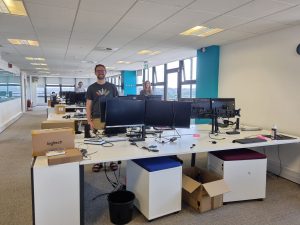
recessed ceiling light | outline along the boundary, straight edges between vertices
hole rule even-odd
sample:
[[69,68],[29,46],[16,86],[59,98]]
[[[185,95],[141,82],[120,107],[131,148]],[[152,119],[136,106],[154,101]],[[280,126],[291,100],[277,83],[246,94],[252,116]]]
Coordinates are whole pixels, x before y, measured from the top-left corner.
[[95,64],[99,63],[97,61],[87,60],[82,60],[81,63]]
[[23,3],[23,1],[19,0],[0,0],[0,13],[5,13],[15,15],[23,16],[27,16],[27,13]]
[[220,28],[210,28],[203,26],[196,26],[194,27],[189,29],[179,34],[182,35],[189,36],[193,36],[206,37],[220,32],[224,30]]
[[40,61],[45,61],[45,59],[43,58],[39,58],[29,57],[25,57],[25,59],[33,61],[33,60]]
[[43,63],[30,63],[31,65],[40,66],[47,66],[47,64]]
[[127,61],[123,61],[121,60],[116,62],[119,64],[130,64],[132,62]]
[[47,68],[34,68],[37,70],[50,70]]
[[108,70],[112,70],[116,68],[114,67],[106,66],[107,71]]
[[39,42],[34,40],[30,40],[14,39],[8,39],[9,42],[14,45],[24,45],[35,46],[39,46]]
[[38,73],[43,74],[50,74],[50,72],[46,71],[38,71]]
[[138,52],[138,54],[143,55],[156,55],[160,53],[160,51],[145,50],[142,50]]

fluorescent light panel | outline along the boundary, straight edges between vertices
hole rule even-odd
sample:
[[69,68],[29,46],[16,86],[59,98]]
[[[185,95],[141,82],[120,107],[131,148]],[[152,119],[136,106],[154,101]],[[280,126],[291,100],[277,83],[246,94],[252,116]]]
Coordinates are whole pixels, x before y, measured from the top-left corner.
[[156,55],[162,53],[159,51],[146,50],[142,50],[138,52],[138,54],[143,55]]
[[0,11],[1,13],[5,13],[15,15],[23,16],[27,16],[27,13],[23,3],[23,1],[19,0],[0,0]]
[[26,60],[35,61],[33,60],[38,61],[45,61],[45,58],[39,58],[29,57],[25,57]]
[[132,62],[126,61],[121,61],[123,60],[116,62],[119,64],[130,64]]
[[47,68],[34,68],[37,70],[50,70]]
[[40,66],[47,66],[47,64],[45,63],[30,63],[31,65]]
[[182,35],[189,36],[193,36],[206,37],[220,32],[224,30],[220,28],[210,28],[203,26],[196,26],[192,28],[185,31],[179,34]]
[[8,39],[9,42],[14,45],[24,45],[35,46],[39,46],[39,42],[34,40],[30,40],[14,39]]

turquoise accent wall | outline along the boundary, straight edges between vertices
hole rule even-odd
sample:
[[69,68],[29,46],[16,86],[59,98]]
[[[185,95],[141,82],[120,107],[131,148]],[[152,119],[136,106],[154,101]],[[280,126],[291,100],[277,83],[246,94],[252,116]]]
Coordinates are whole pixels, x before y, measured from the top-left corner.
[[125,96],[131,94],[135,95],[136,93],[136,71],[122,71],[121,74],[124,84],[124,94]]
[[[197,50],[197,65],[196,88],[196,97],[199,98],[213,98],[218,97],[218,89],[219,67],[219,59],[220,47],[218,46],[211,46],[203,48]],[[210,120],[196,120],[196,123],[205,123],[210,122]]]

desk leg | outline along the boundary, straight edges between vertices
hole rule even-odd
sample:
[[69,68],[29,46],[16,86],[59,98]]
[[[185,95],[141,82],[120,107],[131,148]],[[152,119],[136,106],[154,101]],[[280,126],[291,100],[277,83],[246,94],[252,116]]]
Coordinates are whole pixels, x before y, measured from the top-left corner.
[[84,207],[84,165],[80,165],[79,168],[79,175],[80,191],[80,225],[84,225],[85,224]]
[[192,153],[191,160],[191,167],[194,167],[195,166],[196,154],[197,153]]

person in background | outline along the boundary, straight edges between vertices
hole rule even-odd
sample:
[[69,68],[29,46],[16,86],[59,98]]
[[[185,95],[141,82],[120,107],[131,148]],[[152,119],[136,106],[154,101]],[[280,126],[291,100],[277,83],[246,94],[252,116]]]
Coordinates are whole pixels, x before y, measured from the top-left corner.
[[84,92],[86,91],[84,87],[83,89],[83,83],[84,82],[80,81],[79,80],[78,85],[75,89],[76,94],[77,93]]
[[143,90],[140,91],[140,95],[143,96],[147,96],[152,95],[152,92],[150,80],[149,82],[148,80],[144,82],[143,86]]
[[[91,129],[95,129],[95,125],[94,124],[93,119],[98,119],[101,117],[100,106],[100,98],[103,97],[118,97],[119,94],[115,85],[106,81],[105,77],[106,75],[106,68],[103,64],[99,64],[95,66],[95,74],[97,78],[97,81],[89,86],[87,90],[86,99],[86,111],[88,124],[89,124]],[[98,172],[103,168],[103,164],[101,162],[100,164],[96,164],[92,167],[93,172]],[[110,168],[114,171],[118,169],[118,165],[116,163],[112,162],[110,164]]]

